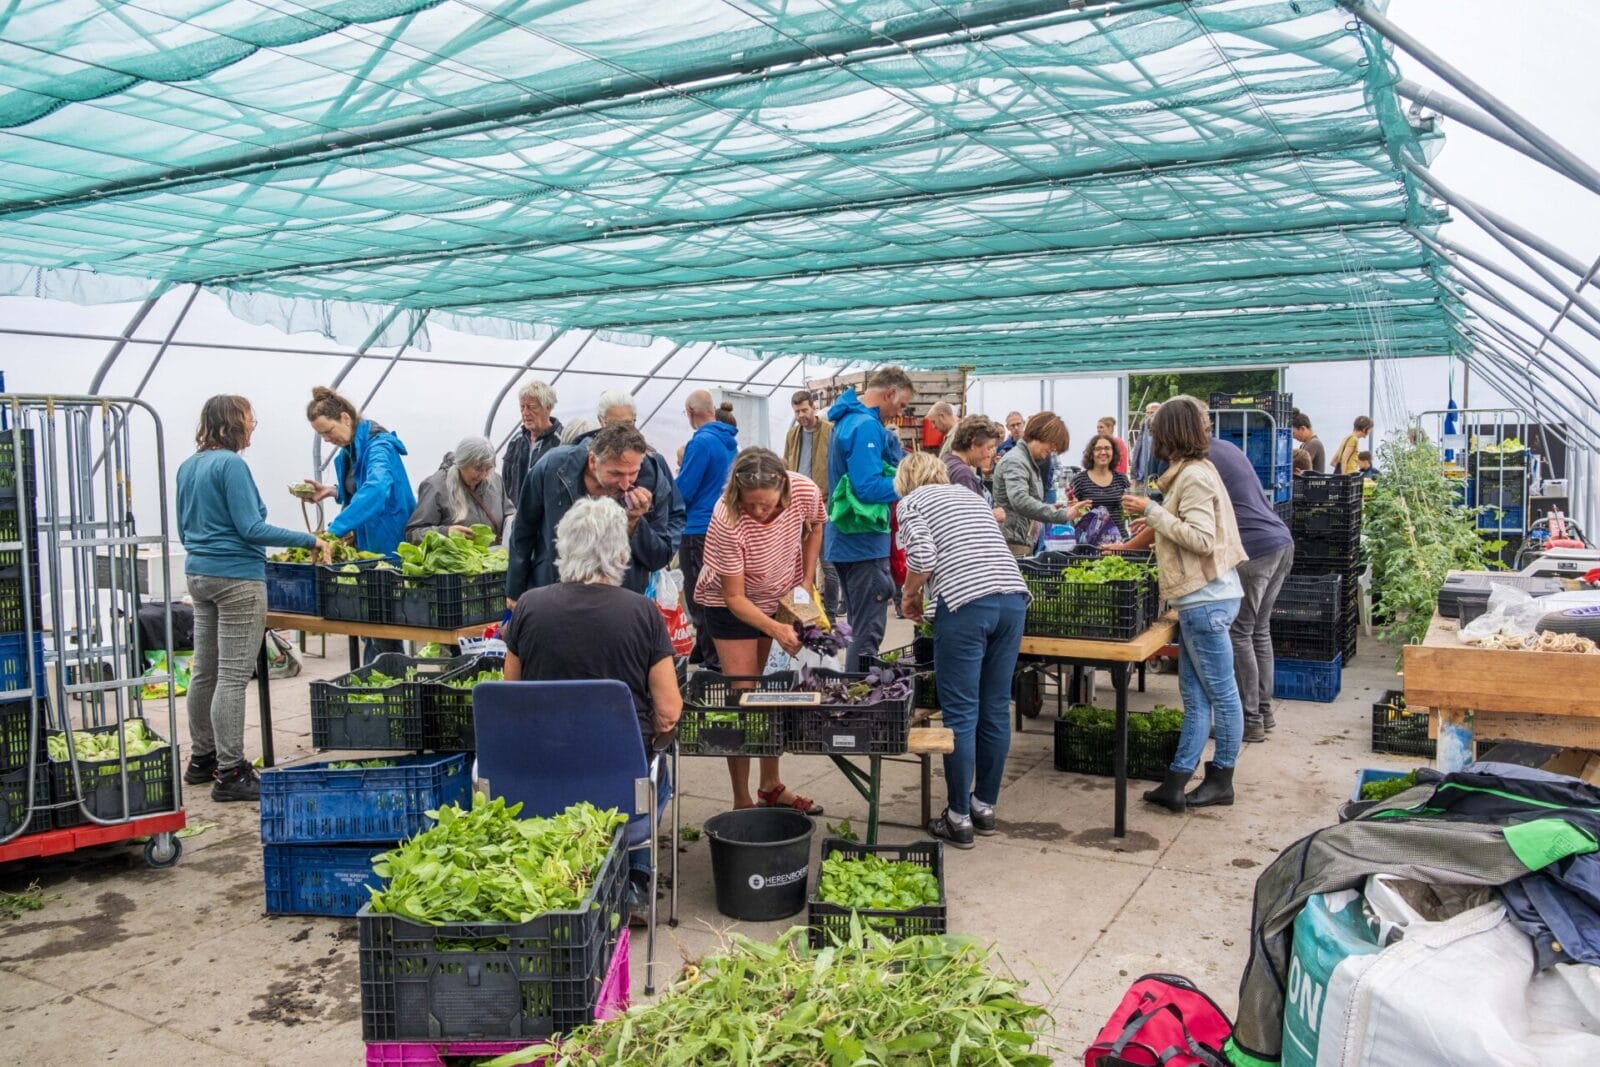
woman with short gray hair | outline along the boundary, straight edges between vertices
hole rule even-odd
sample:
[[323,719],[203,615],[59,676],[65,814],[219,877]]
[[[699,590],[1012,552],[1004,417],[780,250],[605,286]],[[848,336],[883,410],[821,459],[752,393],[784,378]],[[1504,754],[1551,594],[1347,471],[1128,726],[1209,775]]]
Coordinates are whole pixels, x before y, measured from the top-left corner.
[[625,390],[611,389],[602,393],[597,404],[596,414],[599,424],[603,427],[620,422],[637,422],[637,405],[634,396]]
[[407,523],[405,534],[410,543],[420,543],[428,532],[471,534],[470,527],[475,524],[487,525],[494,530],[496,543],[501,540],[510,508],[500,476],[494,472],[494,448],[486,438],[466,437],[445,457],[440,469],[423,481],[418,491],[418,503]]
[[[559,582],[522,593],[502,634],[507,646],[504,678],[509,681],[619,680],[630,690],[646,754],[667,748],[683,708],[671,642],[659,608],[650,598],[619,586],[631,559],[627,512],[610,497],[584,497],[573,504],[555,528]],[[630,852],[630,906],[636,916],[648,906],[649,850]],[[662,800],[669,783],[662,777]]]

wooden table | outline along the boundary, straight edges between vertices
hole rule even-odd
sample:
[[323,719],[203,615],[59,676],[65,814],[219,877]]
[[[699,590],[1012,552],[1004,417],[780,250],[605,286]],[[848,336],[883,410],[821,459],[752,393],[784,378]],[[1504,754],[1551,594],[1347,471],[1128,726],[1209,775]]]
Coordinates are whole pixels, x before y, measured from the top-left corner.
[[[1021,654],[1043,657],[1076,667],[1089,667],[1108,670],[1115,692],[1116,728],[1114,746],[1114,812],[1113,835],[1120,838],[1126,834],[1128,716],[1127,697],[1131,668],[1148,661],[1176,639],[1177,627],[1175,619],[1163,618],[1129,641],[1111,641],[1033,637],[1023,637],[1020,648]],[[1016,720],[1016,730],[1023,730],[1020,708]]]
[[1430,735],[1438,737],[1437,765],[1444,772],[1457,771],[1472,761],[1474,739],[1508,739],[1600,751],[1600,655],[1484,649],[1459,642],[1457,620],[1434,616],[1423,643],[1403,648],[1406,706],[1430,709]]
[[[455,645],[461,639],[481,636],[487,623],[482,622],[454,629],[439,629],[333,620],[309,615],[269,612],[266,617],[266,628],[297,631],[318,634],[346,635],[349,639],[349,658],[352,671],[361,664],[360,639],[382,639]],[[270,690],[264,642],[258,655],[257,668],[262,756],[263,767],[273,767],[275,759],[272,731]]]

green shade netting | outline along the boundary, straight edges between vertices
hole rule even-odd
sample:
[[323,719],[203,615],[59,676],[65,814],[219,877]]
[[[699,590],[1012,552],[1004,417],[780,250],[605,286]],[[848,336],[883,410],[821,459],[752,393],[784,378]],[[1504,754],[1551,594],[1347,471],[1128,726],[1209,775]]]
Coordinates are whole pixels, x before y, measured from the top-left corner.
[[896,359],[929,366],[974,362],[987,371],[1080,367],[1432,355],[1460,350],[1441,263],[1407,229],[1431,232],[1443,219],[1404,176],[1400,158],[1426,159],[1438,137],[1405,119],[1390,87],[1396,75],[1378,40],[1331,0],[1134,0],[1087,14],[1065,3],[729,0],[510,2],[175,0],[122,3],[16,2],[0,15],[0,289],[105,301],[181,283],[207,286],[252,320],[337,333],[340,308],[369,325],[386,309],[407,309],[392,328],[414,331],[420,311],[491,335],[530,336],[576,327],[627,340],[714,340],[741,354]]

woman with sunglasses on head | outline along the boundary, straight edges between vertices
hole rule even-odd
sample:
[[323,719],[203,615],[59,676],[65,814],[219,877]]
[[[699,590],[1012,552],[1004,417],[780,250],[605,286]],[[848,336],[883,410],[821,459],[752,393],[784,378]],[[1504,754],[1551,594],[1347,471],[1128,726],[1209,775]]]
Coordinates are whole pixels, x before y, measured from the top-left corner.
[[1084,469],[1074,477],[1070,487],[1073,499],[1078,502],[1088,502],[1091,507],[1104,507],[1123,535],[1127,533],[1122,504],[1123,497],[1128,494],[1130,487],[1128,476],[1115,470],[1119,452],[1115,439],[1105,433],[1097,433],[1088,443],[1083,454]]
[[[790,655],[800,652],[800,640],[793,626],[773,618],[797,587],[815,595],[812,583],[821,553],[827,509],[824,493],[811,479],[787,469],[781,457],[765,448],[749,447],[735,457],[722,498],[716,504],[706,533],[703,566],[694,592],[723,670],[734,677],[760,675],[774,641]],[[822,806],[786,788],[779,777],[779,757],[761,757],[757,797],[762,806],[792,808],[808,815],[821,815]],[[749,757],[728,758],[736,809],[756,806],[749,789]]]

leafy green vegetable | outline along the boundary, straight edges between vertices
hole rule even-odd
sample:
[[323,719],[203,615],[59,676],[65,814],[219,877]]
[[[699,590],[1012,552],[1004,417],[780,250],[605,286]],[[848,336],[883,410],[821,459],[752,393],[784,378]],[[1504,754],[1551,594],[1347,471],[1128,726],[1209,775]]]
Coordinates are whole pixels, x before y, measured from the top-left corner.
[[[334,544],[332,563],[342,564],[383,558],[383,554],[363,551],[357,549],[342,540],[319,534],[319,539]],[[269,561],[282,563],[311,564],[318,562],[314,550],[296,547],[282,550],[269,556]]]
[[505,572],[509,558],[504,550],[491,550],[495,537],[492,527],[482,524],[473,524],[471,538],[453,532],[447,535],[434,531],[427,532],[420,544],[401,543],[395,550],[401,561],[401,573],[407,577],[424,577],[439,574],[475,575],[490,572]]
[[1115,554],[1108,554],[1098,559],[1068,567],[1057,576],[1061,582],[1069,584],[1103,584],[1116,581],[1145,581],[1155,577],[1155,568],[1150,564],[1134,561]]
[[0,917],[11,921],[20,918],[23,913],[42,910],[50,900],[59,899],[53,895],[48,896],[44,894],[38,882],[34,881],[22,890],[11,892],[0,892]]
[[678,836],[680,842],[687,843],[692,843],[700,840],[702,833],[699,827],[684,825],[679,828]]
[[891,1065],[958,1064],[962,1067],[1050,1067],[1052,1056],[1031,1050],[1051,1022],[1047,1009],[1021,1001],[1022,981],[992,971],[987,951],[974,939],[958,937],[913,937],[893,944],[856,926],[849,941],[816,951],[807,948],[804,928],[792,928],[771,945],[734,934],[726,954],[686,967],[681,978],[656,1002],[639,1006],[610,1020],[574,1030],[557,1044],[543,1043],[491,1060],[483,1067],[513,1067],[549,1056],[548,1067],[592,1067],[603,1064],[741,1064],[750,1067],[846,1067],[858,1064]]
[[940,904],[939,882],[930,869],[908,861],[887,859],[876,854],[854,855],[836,851],[823,861],[819,886],[819,899],[827,903],[854,909],[900,911]]
[[628,820],[615,809],[600,810],[587,803],[578,804],[551,818],[518,819],[522,804],[507,805],[502,797],[490,800],[477,793],[469,810],[451,806],[427,813],[437,823],[375,860],[373,871],[388,882],[383,889],[371,889],[373,910],[432,925],[459,922],[526,922],[546,912],[576,909],[590,890],[610,850],[615,831]]
[[375,758],[361,761],[346,760],[329,763],[325,769],[330,770],[356,770],[389,768],[397,765],[394,759]]
[[[1129,716],[1129,733],[1160,733],[1181,730],[1184,714],[1180,709],[1158,705],[1149,712],[1130,711]],[[1111,729],[1115,727],[1116,719],[1115,710],[1085,705],[1075,705],[1065,710],[1059,717],[1077,726],[1088,729]]]
[[487,682],[496,682],[504,680],[504,673],[502,668],[486,668],[478,672],[475,676],[444,680],[442,684],[455,689],[469,691],[479,684]]
[[1388,799],[1417,785],[1417,771],[1412,771],[1401,777],[1382,779],[1367,782],[1361,786],[1360,796],[1362,801],[1380,801]]
[[859,843],[859,839],[849,819],[842,819],[838,824],[827,824],[825,828],[828,835],[836,837],[846,841]]
[[445,646],[437,642],[430,642],[423,645],[417,653],[419,659],[440,659],[450,657]]
[[415,681],[418,677],[417,667],[407,667],[405,675],[401,677],[390,676],[374,668],[365,669],[335,683],[339,689],[345,690],[343,698],[346,703],[387,704],[388,699],[384,691],[407,682]]
[[[72,748],[78,760],[86,762],[121,761],[117,730],[93,733],[81,729],[73,733]],[[124,721],[121,732],[128,757],[140,756],[167,747],[167,742],[150,731],[143,719],[131,718]],[[47,750],[50,761],[66,762],[70,759],[65,733],[52,732],[47,735]]]

